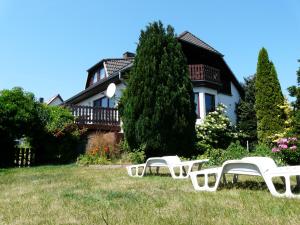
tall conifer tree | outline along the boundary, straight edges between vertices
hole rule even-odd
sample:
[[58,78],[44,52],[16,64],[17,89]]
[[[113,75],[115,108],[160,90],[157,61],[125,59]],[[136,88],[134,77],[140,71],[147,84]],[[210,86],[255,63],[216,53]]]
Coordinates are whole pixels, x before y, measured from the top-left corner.
[[256,75],[255,75],[244,78],[244,82],[243,86],[245,93],[245,94],[237,106],[237,128],[242,131],[247,135],[246,140],[250,141],[250,143],[256,143],[257,141],[257,119],[255,115],[255,85],[255,81]]
[[273,63],[269,61],[267,50],[264,48],[262,48],[259,53],[257,67],[257,74],[255,84],[255,107],[257,119],[257,128],[258,140],[261,142],[268,142],[273,135],[283,130],[284,124],[283,114],[282,110],[279,106],[283,105],[284,101],[284,97],[283,96],[275,67]]
[[161,22],[155,22],[148,25],[145,30],[141,31],[133,67],[129,74],[128,85],[121,100],[121,114],[123,123],[124,133],[129,145],[132,149],[144,145],[147,156],[156,156],[170,154],[191,155],[194,149],[195,133],[195,123],[196,117],[193,90],[188,71],[187,63],[180,44],[177,40],[173,28],[169,25],[166,29]]

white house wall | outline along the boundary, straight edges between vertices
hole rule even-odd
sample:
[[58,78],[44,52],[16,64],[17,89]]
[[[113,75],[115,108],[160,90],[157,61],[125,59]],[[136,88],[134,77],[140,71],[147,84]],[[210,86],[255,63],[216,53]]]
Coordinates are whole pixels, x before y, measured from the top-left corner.
[[63,103],[60,98],[55,98],[52,102],[47,105],[53,106],[57,106],[61,104],[62,103]]
[[[199,93],[200,113],[200,118],[196,120],[196,124],[200,124],[203,120],[203,119],[206,115],[205,108],[205,93],[211,94],[215,96],[215,106],[216,106],[220,103],[222,103],[227,106],[226,112],[232,123],[235,124],[236,122],[236,112],[235,114],[236,105],[239,101],[240,97],[239,93],[237,89],[233,83],[231,83],[231,87],[232,95],[227,95],[219,93],[215,90],[210,88],[204,87],[194,87],[193,90],[196,94],[197,91]],[[105,96],[105,92],[102,92],[97,94],[78,103],[76,104],[78,105],[89,106],[93,106],[93,101]],[[121,96],[123,91],[126,87],[123,83],[116,85],[115,101],[117,105],[117,103]]]
[[[88,98],[76,104],[76,105],[89,106],[93,106],[93,103],[94,101],[103,97],[105,97],[105,91],[100,93],[99,93]],[[117,102],[120,98],[122,94],[122,90],[126,87],[123,83],[116,85],[116,90],[115,97],[116,101],[115,101],[117,105]]]
[[215,96],[215,106],[216,106],[221,103],[227,106],[226,113],[229,118],[234,125],[236,122],[236,112],[235,114],[236,105],[239,101],[240,97],[239,93],[234,84],[231,81],[231,87],[232,95],[227,95],[219,93],[215,90],[210,88],[204,87],[194,87],[193,89],[194,93],[199,93],[200,113],[200,119],[196,119],[196,124],[200,124],[203,120],[203,119],[206,115],[205,108],[205,93],[210,94]]
[[227,110],[226,108],[227,114],[233,124],[235,124],[237,119],[236,112],[235,113],[236,108],[236,104],[238,103],[240,99],[240,95],[237,89],[233,83],[231,81],[231,88],[232,96],[225,95],[223,94],[219,94],[218,97],[218,102],[221,103],[222,103],[227,106]]

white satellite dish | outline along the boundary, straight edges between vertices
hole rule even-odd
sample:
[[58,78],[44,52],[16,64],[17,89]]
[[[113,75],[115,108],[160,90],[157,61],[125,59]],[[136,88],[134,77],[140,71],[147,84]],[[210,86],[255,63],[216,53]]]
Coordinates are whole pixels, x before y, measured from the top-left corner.
[[116,85],[114,83],[110,83],[107,88],[106,91],[106,95],[108,98],[112,98],[115,94],[116,90]]

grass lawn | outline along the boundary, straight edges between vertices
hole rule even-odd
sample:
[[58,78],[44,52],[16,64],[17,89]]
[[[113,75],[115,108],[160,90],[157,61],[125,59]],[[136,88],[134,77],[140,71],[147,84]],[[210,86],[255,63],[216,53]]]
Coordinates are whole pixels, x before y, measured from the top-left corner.
[[132,178],[127,176],[125,169],[98,169],[69,165],[65,166],[46,166],[33,168],[15,169],[0,169],[0,224],[34,224],[38,225],[45,224],[81,224],[85,225],[108,224],[150,224],[206,224],[265,224],[300,224],[300,200],[275,198],[271,196],[266,187],[260,183],[260,178],[252,178],[252,181],[236,187],[224,188],[215,193],[198,193],[193,190],[190,180],[175,180],[167,176],[149,176],[142,178]]

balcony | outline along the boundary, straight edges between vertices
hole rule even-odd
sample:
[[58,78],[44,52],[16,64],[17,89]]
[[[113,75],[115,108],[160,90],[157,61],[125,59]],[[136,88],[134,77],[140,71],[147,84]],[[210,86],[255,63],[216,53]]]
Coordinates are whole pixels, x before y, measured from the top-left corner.
[[189,69],[190,77],[192,81],[203,81],[216,84],[221,84],[220,71],[220,70],[210,66],[202,64],[195,64],[191,65],[188,65]]
[[69,105],[65,107],[69,108],[75,118],[75,123],[82,127],[93,130],[114,131],[120,131],[120,120],[118,110],[114,108],[91,107],[89,106]]

